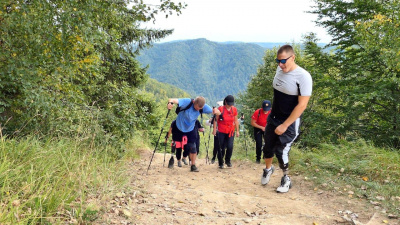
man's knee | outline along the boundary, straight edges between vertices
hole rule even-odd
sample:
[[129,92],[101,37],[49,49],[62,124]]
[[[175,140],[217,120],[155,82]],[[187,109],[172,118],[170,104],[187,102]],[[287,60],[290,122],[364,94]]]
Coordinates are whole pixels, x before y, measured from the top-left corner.
[[264,145],[263,152],[264,158],[272,158],[274,156],[274,152],[270,151],[266,151],[265,148],[265,147]]
[[187,143],[185,146],[185,150],[186,148],[189,153],[193,153],[196,154],[197,152],[196,144],[194,143]]

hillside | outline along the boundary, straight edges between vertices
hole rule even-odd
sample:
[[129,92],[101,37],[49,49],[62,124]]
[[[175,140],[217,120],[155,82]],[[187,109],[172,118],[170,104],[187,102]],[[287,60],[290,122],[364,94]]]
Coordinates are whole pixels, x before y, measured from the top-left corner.
[[149,78],[145,85],[145,89],[146,91],[154,94],[156,102],[157,101],[162,101],[172,96],[187,97],[187,98],[191,97],[188,93],[181,89],[176,87],[173,85],[157,81],[157,80],[151,78]]
[[256,44],[240,43],[230,43],[226,44],[213,42],[204,39],[171,42],[160,44],[156,44],[151,48],[143,51],[138,58],[139,62],[144,66],[149,65],[148,73],[150,77],[162,82],[172,84],[182,89],[193,96],[198,95],[203,95],[209,100],[213,102],[220,100],[229,94],[235,94],[244,90],[252,75],[256,73],[258,66],[262,63],[262,59],[264,55],[264,48]]

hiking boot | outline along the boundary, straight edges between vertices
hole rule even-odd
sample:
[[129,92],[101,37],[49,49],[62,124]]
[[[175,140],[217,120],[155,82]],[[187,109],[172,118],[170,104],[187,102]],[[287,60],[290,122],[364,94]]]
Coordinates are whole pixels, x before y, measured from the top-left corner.
[[182,167],[182,164],[180,160],[178,162],[178,167]]
[[184,157],[182,160],[182,162],[185,164],[183,165],[188,165],[187,161]]
[[224,169],[224,165],[219,165],[219,169]]
[[191,172],[199,172],[198,168],[194,165],[191,165]]
[[211,164],[214,164],[215,162],[215,158],[212,158],[211,160]]
[[261,178],[261,184],[264,185],[268,184],[271,176],[274,172],[275,169],[273,165],[269,170],[265,168],[263,170],[263,174]]
[[227,167],[232,167],[232,165],[229,161],[229,163],[226,163]]
[[284,193],[288,192],[292,185],[289,176],[285,175],[281,178],[281,184],[277,189],[276,191],[280,193]]
[[256,163],[259,164],[260,164],[260,159],[256,159]]

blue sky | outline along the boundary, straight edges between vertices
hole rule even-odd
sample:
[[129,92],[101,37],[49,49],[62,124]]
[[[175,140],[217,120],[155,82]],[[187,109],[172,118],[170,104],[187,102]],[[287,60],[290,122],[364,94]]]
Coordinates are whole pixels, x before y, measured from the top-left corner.
[[221,42],[228,41],[257,42],[300,42],[303,35],[309,32],[315,32],[322,43],[328,43],[331,39],[324,28],[317,27],[313,21],[317,19],[317,16],[306,12],[315,4],[312,0],[209,0],[188,0],[183,2],[188,4],[187,8],[183,10],[182,15],[178,16],[171,16],[167,19],[163,16],[158,17],[155,25],[149,23],[144,26],[148,27],[166,29],[174,29],[174,33],[161,41],[164,42],[176,40],[204,38],[213,41]]

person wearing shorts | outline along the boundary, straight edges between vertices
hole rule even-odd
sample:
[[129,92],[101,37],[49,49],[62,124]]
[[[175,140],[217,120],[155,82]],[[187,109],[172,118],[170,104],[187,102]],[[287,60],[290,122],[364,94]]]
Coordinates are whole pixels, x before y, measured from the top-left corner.
[[307,106],[312,92],[312,77],[307,71],[299,66],[295,63],[295,53],[291,45],[284,45],[278,49],[276,61],[278,65],[273,82],[274,94],[271,112],[267,119],[267,125],[265,129],[264,136],[265,144],[263,150],[266,167],[263,171],[261,179],[261,185],[267,185],[275,169],[272,164],[273,156],[277,157],[279,165],[283,172],[280,185],[276,191],[282,193],[288,192],[292,185],[288,172],[289,164],[289,153],[293,142],[299,134],[300,118]]

